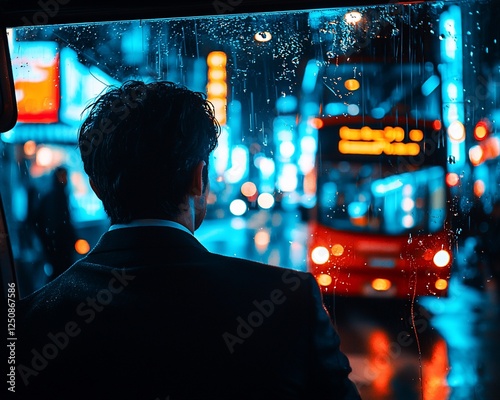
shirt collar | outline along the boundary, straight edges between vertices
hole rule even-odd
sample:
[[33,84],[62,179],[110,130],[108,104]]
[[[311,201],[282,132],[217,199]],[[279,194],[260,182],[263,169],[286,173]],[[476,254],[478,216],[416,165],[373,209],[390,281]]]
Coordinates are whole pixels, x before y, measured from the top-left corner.
[[172,221],[168,220],[156,219],[137,219],[129,223],[123,224],[114,224],[110,226],[109,231],[118,229],[127,228],[139,227],[150,226],[157,226],[168,227],[182,230],[192,235],[192,233],[184,226],[179,223]]

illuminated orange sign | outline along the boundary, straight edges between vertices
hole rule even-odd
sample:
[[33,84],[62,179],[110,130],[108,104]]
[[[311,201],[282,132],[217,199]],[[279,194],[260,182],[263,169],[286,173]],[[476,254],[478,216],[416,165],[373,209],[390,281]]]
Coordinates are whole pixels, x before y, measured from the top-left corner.
[[60,102],[60,91],[59,58],[57,51],[56,44],[51,42],[34,42],[30,43],[21,43],[16,46],[16,52],[13,58],[13,68],[18,111],[18,122],[29,123],[51,123],[58,122],[58,114]]
[[345,154],[372,155],[382,155],[380,154],[407,156],[413,156],[420,153],[420,143],[424,136],[423,131],[416,129],[412,129],[408,134],[408,138],[410,142],[404,143],[405,136],[405,130],[400,127],[394,127],[388,126],[383,129],[373,129],[367,126],[357,129],[342,126],[339,131],[340,140],[338,146],[340,153]]
[[207,95],[207,99],[214,105],[216,118],[221,125],[225,125],[227,118],[226,114],[227,100],[226,66],[227,61],[227,57],[225,53],[221,51],[212,51],[207,58],[208,72]]

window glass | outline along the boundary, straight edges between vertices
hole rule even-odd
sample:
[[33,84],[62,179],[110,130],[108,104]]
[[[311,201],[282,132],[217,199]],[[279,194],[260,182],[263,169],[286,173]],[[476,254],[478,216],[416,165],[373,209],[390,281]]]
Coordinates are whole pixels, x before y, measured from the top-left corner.
[[[8,28],[18,110],[18,123],[0,139],[0,188],[6,212],[21,296],[26,296],[50,280],[53,269],[45,254],[38,232],[37,212],[59,166],[67,168],[67,191],[70,222],[77,232],[73,260],[85,255],[109,226],[103,207],[91,189],[77,152],[77,133],[87,105],[107,87],[130,79],[174,81],[206,93],[216,108],[223,132],[210,161],[211,190],[207,218],[195,235],[209,250],[314,273],[336,321],[358,301],[387,300],[382,307],[390,313],[390,328],[380,330],[354,324],[339,325],[347,353],[354,358],[354,378],[365,398],[397,398],[398,390],[421,393],[424,399],[447,399],[454,384],[470,399],[479,384],[484,392],[496,384],[489,376],[479,377],[479,366],[493,363],[479,348],[480,336],[450,326],[450,303],[462,310],[476,309],[496,297],[499,283],[500,155],[500,50],[494,18],[500,10],[496,2],[432,2],[266,13]],[[383,316],[371,309],[373,315],[356,320],[369,325]],[[467,341],[470,360],[457,356]],[[356,344],[352,332],[362,335],[362,351]]]

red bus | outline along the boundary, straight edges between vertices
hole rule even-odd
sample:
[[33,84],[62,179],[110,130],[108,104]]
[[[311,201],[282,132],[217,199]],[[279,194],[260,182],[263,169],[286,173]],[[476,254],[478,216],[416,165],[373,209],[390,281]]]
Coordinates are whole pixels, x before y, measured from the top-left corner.
[[317,161],[315,170],[317,201],[309,223],[308,268],[314,274],[325,293],[356,296],[385,296],[402,298],[408,296],[431,295],[446,296],[452,261],[452,238],[449,232],[449,192],[446,183],[447,159],[446,138],[439,120],[417,120],[407,117],[384,117],[380,119],[356,116],[338,116],[312,119],[318,131]]

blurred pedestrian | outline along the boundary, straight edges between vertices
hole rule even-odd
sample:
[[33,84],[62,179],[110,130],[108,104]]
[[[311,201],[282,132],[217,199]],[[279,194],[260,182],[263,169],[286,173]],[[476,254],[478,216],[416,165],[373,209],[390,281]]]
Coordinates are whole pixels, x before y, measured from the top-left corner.
[[77,237],[71,218],[69,203],[69,199],[67,191],[68,185],[68,171],[66,167],[62,166],[57,166],[53,172],[50,186],[48,191],[41,198],[36,210],[36,226],[44,252],[46,259],[52,270],[49,276],[49,280],[53,280],[68,268],[75,260],[76,253],[74,248]]

